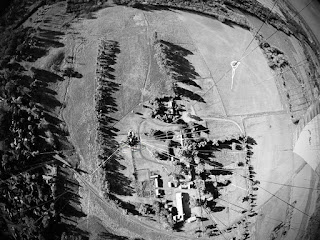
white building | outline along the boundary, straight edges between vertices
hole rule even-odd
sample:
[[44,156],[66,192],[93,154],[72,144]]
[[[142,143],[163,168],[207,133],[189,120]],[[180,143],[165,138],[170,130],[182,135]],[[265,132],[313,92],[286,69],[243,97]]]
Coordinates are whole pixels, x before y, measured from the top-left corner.
[[182,222],[184,219],[184,214],[183,203],[183,199],[182,192],[178,192],[177,194],[176,192],[176,205],[178,214],[177,215],[177,219],[180,219]]

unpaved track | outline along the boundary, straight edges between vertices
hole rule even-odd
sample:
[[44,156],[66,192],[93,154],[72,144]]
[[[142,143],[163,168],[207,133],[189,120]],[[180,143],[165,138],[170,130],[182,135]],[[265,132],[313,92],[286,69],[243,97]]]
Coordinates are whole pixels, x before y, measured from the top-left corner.
[[145,20],[146,26],[146,38],[148,39],[149,51],[148,69],[146,75],[141,94],[141,104],[144,100],[144,95],[146,92],[146,86],[149,79],[149,77],[151,69],[151,64],[152,52],[151,47],[152,49],[152,43],[150,39],[150,37],[149,24],[145,13],[143,11],[142,13],[143,15]]

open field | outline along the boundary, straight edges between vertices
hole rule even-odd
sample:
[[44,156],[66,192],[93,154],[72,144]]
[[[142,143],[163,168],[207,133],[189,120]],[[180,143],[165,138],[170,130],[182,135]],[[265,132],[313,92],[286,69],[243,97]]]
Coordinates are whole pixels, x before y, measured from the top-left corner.
[[[299,119],[305,112],[317,95],[317,91],[312,82],[308,77],[312,71],[310,67],[310,62],[307,61],[306,51],[313,57],[312,51],[299,42],[295,37],[289,36],[281,32],[277,32],[276,28],[266,24],[262,26],[261,32],[265,38],[267,38],[269,43],[285,53],[291,65],[291,68],[287,70],[281,75],[276,71],[277,76],[275,77],[279,92],[282,100],[286,106],[286,108],[290,110],[293,119]],[[247,17],[253,25],[257,28],[261,26],[264,23],[252,15]],[[269,81],[271,79],[267,78],[256,84],[263,84]],[[316,63],[318,60],[314,58],[311,60]]]
[[[253,164],[259,180],[263,180],[279,182],[286,182],[300,165],[304,163],[302,159],[292,153],[292,129],[290,120],[287,114],[282,114],[284,115],[267,116],[245,119],[245,128],[248,135],[254,138],[257,143],[253,148]],[[270,194],[260,189],[258,195],[258,206],[264,203],[268,199],[270,198]],[[261,182],[261,186],[272,192],[276,192],[280,186],[270,185],[271,184]]]
[[[235,26],[230,27],[219,22],[205,17],[193,14],[180,12],[179,17],[186,28],[188,28],[190,35],[198,49],[198,54],[202,55],[205,62],[216,84],[226,110],[226,115],[234,115],[254,113],[283,110],[279,95],[277,94],[277,87],[273,81],[266,81],[260,84],[258,82],[272,77],[272,72],[270,71],[266,61],[262,54],[260,48],[250,54],[250,56],[243,59],[235,74],[233,89],[231,91],[231,70],[230,61],[241,59],[242,55],[252,36],[249,32],[239,27]],[[250,47],[247,52],[256,47],[255,41]],[[239,43],[238,38],[244,39]]]

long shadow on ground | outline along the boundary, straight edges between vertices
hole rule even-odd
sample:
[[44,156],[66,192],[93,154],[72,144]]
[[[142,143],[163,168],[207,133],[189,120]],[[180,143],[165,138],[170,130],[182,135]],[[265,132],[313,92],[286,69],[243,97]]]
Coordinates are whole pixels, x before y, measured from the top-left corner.
[[122,236],[116,235],[112,233],[108,232],[104,232],[98,235],[100,236],[96,239],[99,240],[132,240],[130,239],[135,240],[145,240],[142,238],[130,238]]
[[[96,98],[96,110],[99,124],[98,125],[98,140],[97,144],[99,144],[103,152],[99,154],[100,163],[102,163],[103,175],[103,180],[106,184],[105,194],[109,196],[111,199],[117,197],[115,195],[132,195],[133,189],[130,185],[132,180],[120,172],[126,168],[119,162],[124,160],[120,153],[114,151],[120,147],[118,142],[114,139],[117,135],[118,129],[113,126],[119,121],[111,117],[111,115],[118,111],[118,107],[117,102],[114,96],[114,93],[118,92],[120,88],[120,84],[114,82],[115,76],[113,75],[114,69],[112,65],[116,64],[116,55],[120,52],[119,43],[115,41],[101,41],[100,52],[98,59],[99,66],[97,71],[98,75],[98,86],[95,98]],[[114,196],[109,195],[114,194]]]
[[195,70],[193,66],[186,57],[189,55],[193,55],[193,53],[187,49],[172,43],[162,40],[156,41],[156,47],[160,47],[162,52],[164,55],[161,60],[166,67],[170,74],[170,75],[174,81],[174,85],[173,89],[176,95],[180,97],[184,97],[194,101],[205,102],[203,98],[198,94],[183,87],[183,85],[187,85],[201,89],[201,87],[194,81],[199,75]]

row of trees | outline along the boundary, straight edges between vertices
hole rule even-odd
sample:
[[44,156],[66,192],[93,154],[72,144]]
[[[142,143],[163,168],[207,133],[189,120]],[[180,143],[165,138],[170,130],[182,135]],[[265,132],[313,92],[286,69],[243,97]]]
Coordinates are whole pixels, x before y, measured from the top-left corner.
[[[154,44],[155,54],[155,58],[159,66],[160,70],[163,74],[166,74],[169,80],[173,87],[172,89],[177,99],[181,98],[185,98],[196,101],[205,102],[203,98],[198,94],[184,87],[184,85],[189,85],[201,89],[200,85],[197,84],[195,80],[199,75],[195,70],[194,66],[192,65],[186,57],[193,54],[192,52],[187,49],[173,43],[159,39],[155,38]],[[182,108],[182,106],[179,107]]]
[[287,22],[284,21],[277,13],[273,12],[268,8],[263,6],[259,1],[253,0],[240,0],[236,1],[230,0],[225,0],[221,1],[226,5],[231,7],[235,7],[240,9],[243,11],[248,12],[253,15],[257,17],[262,21],[264,22],[265,21],[276,28],[276,29],[280,30],[289,35],[293,33],[292,32],[288,26]]
[[193,0],[189,1],[177,0],[172,1],[162,0],[149,0],[145,1],[141,0],[115,0],[114,3],[122,5],[128,5],[134,7],[143,7],[142,3],[143,4],[156,5],[154,6],[176,8],[203,13],[215,18],[222,22],[226,22],[233,23],[246,28],[250,29],[250,23],[246,19],[246,18],[239,14],[234,12],[227,7],[219,1],[203,1]]
[[[62,46],[57,42],[53,43],[51,38],[42,37],[36,40],[36,30],[31,28],[19,28],[14,30],[26,15],[22,12],[16,11],[23,8],[27,15],[37,8],[29,7],[35,1],[21,1],[14,1],[6,15],[5,31],[1,32],[1,43],[0,51],[1,55],[0,94],[0,178],[0,212],[2,217],[0,221],[1,225],[0,233],[5,232],[9,239],[53,239],[60,238],[63,233],[70,236],[70,232],[74,231],[75,227],[67,224],[62,220],[66,215],[71,218],[82,213],[71,206],[71,202],[78,201],[76,193],[74,192],[76,184],[72,178],[72,174],[65,174],[65,169],[59,159],[67,163],[62,154],[57,155],[59,150],[70,147],[65,137],[68,133],[55,114],[56,107],[60,107],[61,103],[55,98],[55,92],[48,88],[48,83],[63,79],[62,77],[41,69],[26,69],[24,65],[18,63],[22,61],[32,62],[46,53],[49,47]],[[11,14],[15,14],[13,19],[9,19]],[[42,0],[41,4],[47,2]]]
[[270,45],[270,44],[265,41],[262,35],[258,34],[255,38],[259,41],[259,45],[261,49],[262,49],[264,54],[268,60],[268,64],[271,69],[275,70],[279,69],[280,70],[290,65],[288,61],[284,55],[284,53],[275,47]]
[[[110,79],[113,79],[108,68],[114,64],[115,64],[116,60],[115,56],[117,47],[117,43],[102,40],[99,46],[98,52],[97,63],[96,77],[97,85],[95,96],[96,105],[95,106],[96,114],[98,121],[98,125],[97,130],[98,132],[97,143],[104,151],[98,156],[102,164],[104,161],[104,159],[110,155],[109,148],[115,145],[115,143],[112,139],[114,135],[112,129],[108,125],[113,122],[113,119],[108,116],[117,110],[116,105],[112,96],[112,92],[115,90]],[[109,195],[111,191],[110,181],[108,181],[108,175],[105,168],[107,164],[105,163],[102,167],[104,168],[101,175],[102,187],[105,199],[109,199]],[[114,159],[110,159],[111,162]],[[107,132],[104,130],[107,129]]]
[[4,98],[3,102],[2,123],[1,121],[2,130],[0,138],[3,143],[3,147],[0,151],[1,161],[0,172],[1,180],[1,202],[3,206],[2,212],[7,222],[14,226],[8,230],[18,239],[42,239],[45,235],[46,230],[52,222],[58,221],[59,215],[57,214],[54,202],[57,198],[55,180],[57,176],[57,166],[53,158],[53,154],[44,155],[40,155],[40,152],[52,152],[57,150],[57,140],[48,121],[44,106],[40,103],[34,101],[34,97],[39,89],[33,84],[37,79],[23,75],[15,71],[7,71],[1,77],[1,81],[5,86],[0,95]]
[[237,1],[229,0],[215,0],[211,1],[201,0],[193,0],[189,1],[177,0],[172,1],[162,0],[149,0],[145,1],[141,0],[115,0],[115,4],[127,5],[135,7],[140,7],[144,4],[156,5],[160,6],[175,7],[204,13],[212,16],[218,19],[219,21],[224,22],[234,23],[251,30],[255,30],[244,16],[234,12],[230,7],[234,8],[235,7],[241,10],[249,13],[257,17],[264,22],[266,21],[277,29],[289,35],[293,34],[301,40],[306,40],[310,44],[311,42],[309,41],[305,32],[301,26],[287,14],[283,12],[286,17],[286,21],[279,15],[255,0],[241,0]]
[[117,111],[117,104],[113,94],[119,90],[120,84],[114,81],[115,77],[113,74],[114,70],[113,65],[116,64],[116,56],[120,51],[118,42],[114,41],[108,41],[102,40],[99,47],[98,51],[96,75],[97,87],[95,95],[95,109],[98,122],[97,131],[97,137],[96,141],[99,146],[100,150],[98,157],[100,161],[100,167],[102,167],[102,171],[100,171],[104,194],[106,198],[110,198],[109,194],[114,193],[121,195],[132,195],[132,188],[130,185],[130,180],[118,171],[124,167],[117,161],[122,157],[118,153],[114,153],[115,150],[120,147],[118,143],[114,138],[119,130],[114,127],[116,120],[110,116]]

